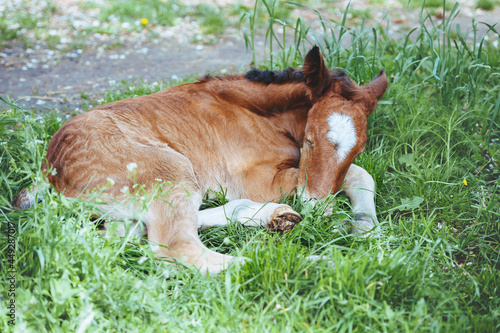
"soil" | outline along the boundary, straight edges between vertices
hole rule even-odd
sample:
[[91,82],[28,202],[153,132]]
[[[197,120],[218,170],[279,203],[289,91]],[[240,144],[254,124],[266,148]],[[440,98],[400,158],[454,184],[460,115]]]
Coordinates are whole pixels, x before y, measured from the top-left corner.
[[[188,18],[184,18],[175,27],[148,27],[149,31],[138,33],[124,32],[109,36],[95,34],[85,39],[85,48],[64,52],[53,48],[49,48],[43,43],[34,42],[33,48],[26,48],[18,42],[3,47],[0,51],[0,96],[7,96],[22,107],[43,110],[54,108],[79,112],[89,99],[97,103],[101,102],[104,93],[123,80],[130,82],[139,79],[149,83],[172,80],[192,75],[201,76],[208,72],[223,73],[248,70],[251,56],[246,53],[244,41],[239,29],[228,29],[224,35],[215,38],[215,42],[208,44],[203,43],[206,39],[198,34],[199,26]],[[397,1],[385,1],[384,7],[371,5],[368,0],[362,0],[351,3],[352,9],[373,7],[373,18],[365,26],[375,25],[382,20],[385,12],[389,11],[391,19],[389,32],[396,38],[405,34],[414,27],[419,26],[418,21],[420,8],[409,12]],[[472,18],[479,22],[486,22],[491,25],[498,23],[500,16],[499,6],[489,13],[476,9],[473,1],[463,1],[463,6],[453,25],[459,24],[463,32],[472,30]],[[70,15],[64,11],[74,13],[76,0],[61,0],[59,10],[55,15]],[[336,14],[331,14],[330,18],[338,21],[348,1],[338,1]],[[296,14],[314,20],[311,11],[297,10]],[[265,50],[263,39],[266,32],[261,32],[256,49]],[[498,46],[498,34],[490,33],[487,37]],[[479,35],[484,34],[488,29],[486,25],[478,24]],[[438,9],[434,16],[436,23],[443,15]],[[360,17],[350,17],[350,24],[360,21]],[[109,48],[117,38],[120,46],[116,48]],[[216,5],[218,1],[228,0],[212,0]],[[66,33],[72,32],[66,28]]]
[[82,95],[87,100],[96,99],[122,80],[129,81],[139,79],[150,83],[180,78],[195,74],[202,75],[210,71],[221,72],[230,72],[238,70],[238,64],[244,64],[246,57],[244,43],[230,38],[225,38],[212,45],[204,45],[201,51],[199,45],[191,44],[182,44],[171,41],[166,41],[160,45],[151,44],[147,42],[140,44],[140,48],[133,47],[121,52],[109,52],[105,56],[98,58],[94,52],[85,53],[77,58],[62,59],[58,64],[43,68],[35,68],[24,70],[16,66],[10,68],[0,67],[1,86],[0,95],[8,94],[13,101],[23,97],[17,104],[26,108],[46,109],[55,106],[71,109],[82,107]]

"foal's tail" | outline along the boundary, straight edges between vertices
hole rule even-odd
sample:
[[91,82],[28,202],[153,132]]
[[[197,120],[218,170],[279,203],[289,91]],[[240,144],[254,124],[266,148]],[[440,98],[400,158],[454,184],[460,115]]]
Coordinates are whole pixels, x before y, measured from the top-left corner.
[[12,204],[12,208],[15,210],[20,210],[29,208],[35,205],[35,198],[38,191],[38,186],[36,185],[31,185],[31,186],[22,190],[17,197],[13,200]]

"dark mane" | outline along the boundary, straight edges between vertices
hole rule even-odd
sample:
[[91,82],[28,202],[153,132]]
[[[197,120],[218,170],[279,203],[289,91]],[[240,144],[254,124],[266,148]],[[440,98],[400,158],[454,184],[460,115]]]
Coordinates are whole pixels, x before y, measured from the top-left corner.
[[278,71],[262,70],[254,68],[249,71],[243,75],[235,75],[215,76],[208,74],[204,75],[203,77],[198,79],[198,83],[205,83],[210,81],[219,80],[235,80],[245,78],[250,81],[255,82],[261,82],[267,85],[271,83],[278,84],[293,82],[305,82],[305,77],[302,71],[292,68],[288,68],[283,71]]
[[[245,74],[245,78],[251,81],[256,82],[261,82],[267,85],[271,83],[277,84],[281,84],[291,82],[306,82],[305,76],[303,71],[292,68],[288,68],[283,71],[276,71],[262,70],[254,68]],[[331,72],[331,76],[334,81],[340,81],[344,83],[348,86],[350,85],[351,81],[343,70],[335,70]]]
[[288,68],[283,71],[276,71],[262,70],[254,68],[245,74],[245,78],[251,81],[256,82],[261,82],[267,85],[271,83],[280,84],[292,82],[305,82],[305,77],[303,72],[293,68]]
[[[198,83],[203,83],[216,80],[235,80],[243,78],[243,77],[252,82],[261,82],[267,85],[272,83],[275,84],[281,84],[293,82],[301,83],[306,81],[303,71],[291,67],[281,71],[277,71],[263,70],[255,68],[252,69],[243,75],[232,75],[214,76],[209,73],[198,79]],[[335,70],[331,72],[332,80],[342,82],[348,89],[351,85],[351,81],[343,70]]]
[[[243,75],[231,75],[215,76],[207,74],[198,80],[198,83],[204,83],[217,80],[222,81],[238,80],[244,78],[252,82],[259,82],[268,85],[272,83],[274,84],[297,83],[306,83],[306,79],[303,71],[293,68],[288,68],[283,71],[277,71],[263,70],[254,68]],[[357,87],[352,80],[347,75],[344,71],[337,69],[330,72],[330,75],[333,81],[333,85],[337,87],[336,92],[343,97],[350,100],[353,96]]]
[[[281,84],[293,82],[301,83],[302,82],[306,83],[306,79],[303,71],[292,68],[288,68],[283,71],[278,71],[260,70],[254,68],[246,73],[244,77],[250,81],[255,82],[260,82],[266,85],[272,84]],[[347,75],[344,71],[337,69],[330,72],[330,75],[333,81],[333,85],[338,88],[335,89],[336,93],[349,100],[352,99],[356,89],[356,85],[354,83]]]

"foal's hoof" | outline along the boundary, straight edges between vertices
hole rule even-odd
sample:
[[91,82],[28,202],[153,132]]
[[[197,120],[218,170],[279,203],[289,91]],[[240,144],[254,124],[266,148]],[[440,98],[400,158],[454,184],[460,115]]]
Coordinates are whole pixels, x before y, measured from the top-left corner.
[[274,214],[272,216],[271,220],[268,225],[268,230],[274,232],[278,232],[285,233],[289,231],[298,223],[302,221],[302,217],[298,213],[294,211],[288,206],[282,206],[275,210]]
[[367,214],[355,214],[355,221],[353,221],[352,226],[351,233],[356,234],[360,234],[365,237],[378,235],[380,229],[378,226],[378,219],[374,218]]

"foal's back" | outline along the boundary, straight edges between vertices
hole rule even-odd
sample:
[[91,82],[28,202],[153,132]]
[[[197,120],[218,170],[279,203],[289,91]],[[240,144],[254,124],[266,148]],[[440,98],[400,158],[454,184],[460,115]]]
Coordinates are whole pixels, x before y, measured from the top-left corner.
[[[76,196],[87,190],[92,190],[109,182],[120,182],[109,191],[112,196],[121,196],[119,190],[133,185],[133,180],[126,176],[127,166],[134,162],[137,166],[137,182],[147,184],[156,179],[183,182],[186,175],[184,170],[191,169],[196,178],[197,190],[204,191],[208,188],[226,187],[232,197],[253,197],[245,189],[252,189],[272,182],[272,178],[280,168],[297,165],[300,158],[299,147],[309,107],[303,84],[292,83],[289,88],[283,85],[265,85],[247,80],[242,77],[222,79],[216,78],[170,88],[151,95],[132,98],[103,105],[73,118],[55,134],[48,148],[47,163],[56,171],[48,174],[49,180],[59,192],[64,189],[67,196]],[[265,193],[266,189],[262,189],[254,192]]]

